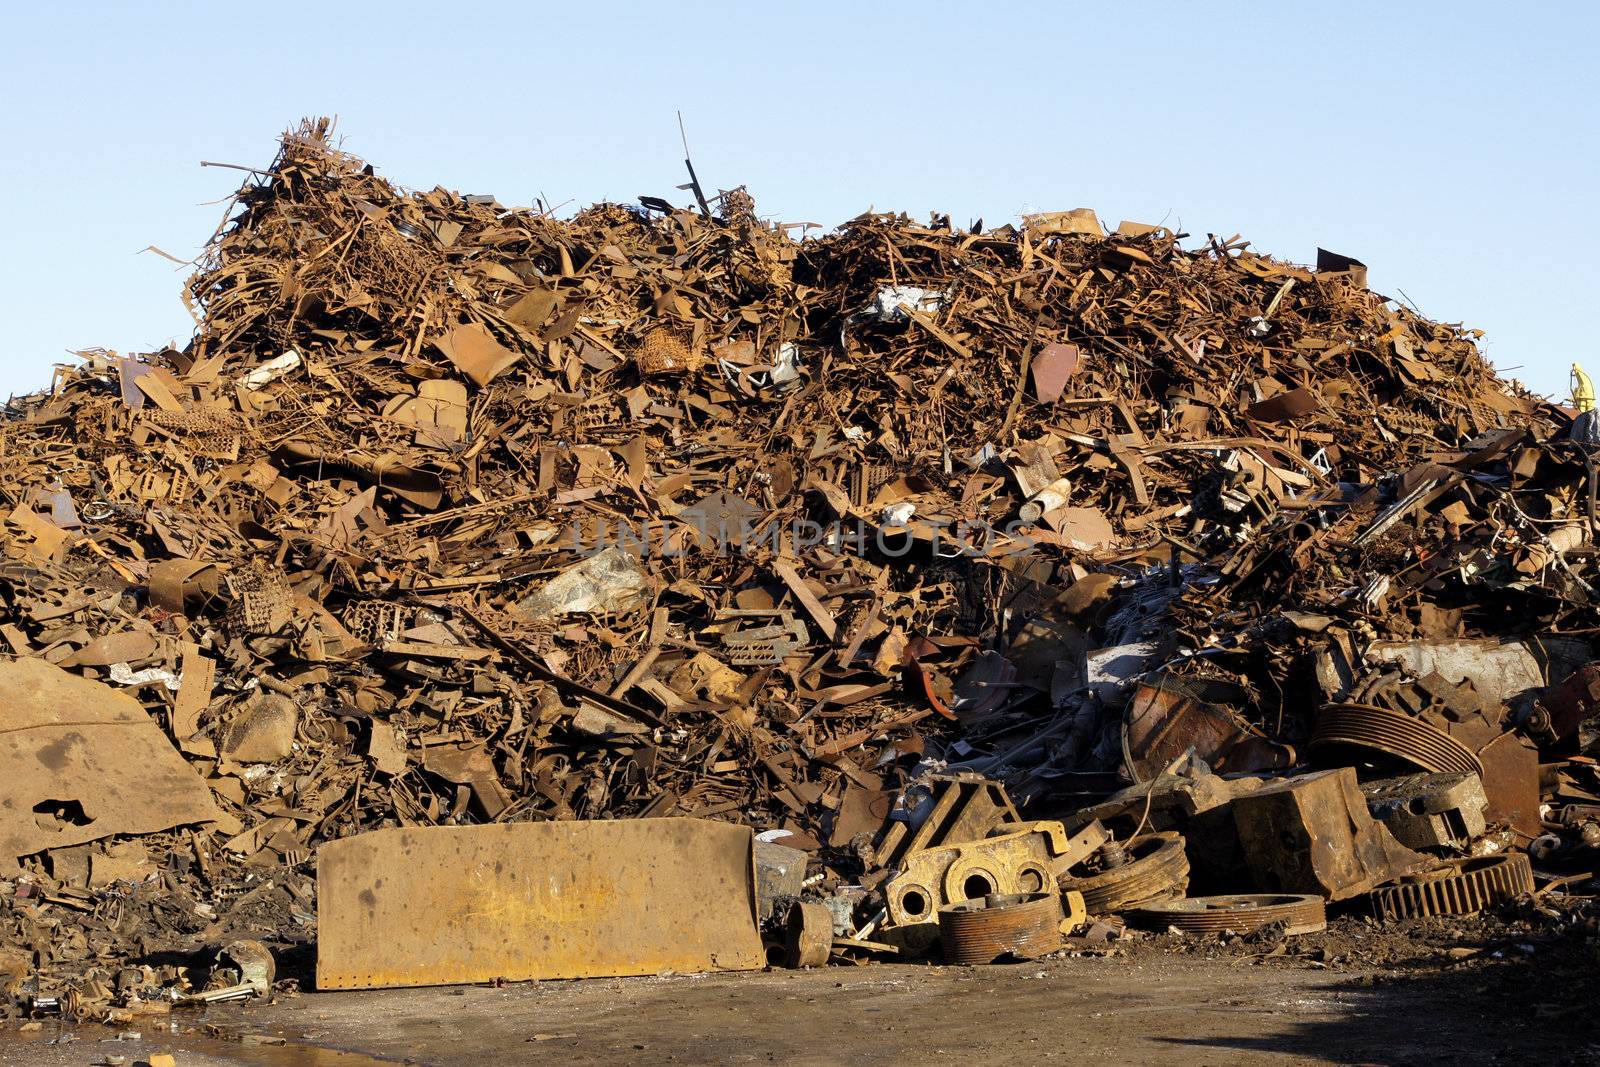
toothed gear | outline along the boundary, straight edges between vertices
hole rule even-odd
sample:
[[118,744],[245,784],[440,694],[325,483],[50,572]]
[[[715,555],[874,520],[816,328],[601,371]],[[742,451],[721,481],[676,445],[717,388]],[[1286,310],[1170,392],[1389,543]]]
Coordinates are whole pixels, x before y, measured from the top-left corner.
[[1439,869],[1375,889],[1367,895],[1374,914],[1385,920],[1443,915],[1469,914],[1502,904],[1534,889],[1531,866],[1526,854],[1509,853],[1502,855],[1449,861]]

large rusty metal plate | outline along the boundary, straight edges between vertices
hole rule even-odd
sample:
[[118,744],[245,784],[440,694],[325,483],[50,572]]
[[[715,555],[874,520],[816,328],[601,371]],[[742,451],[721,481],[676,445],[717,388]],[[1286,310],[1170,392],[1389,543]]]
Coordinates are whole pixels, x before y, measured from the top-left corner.
[[203,779],[172,746],[150,714],[132,694],[70,672],[36,657],[0,660],[0,811],[0,875],[16,870],[16,858],[118,835],[147,834],[182,825],[223,820]]
[[371,988],[532,979],[638,975],[758,969],[766,964],[756,918],[752,832],[748,827],[684,818],[384,829],[328,843],[318,851],[318,984],[321,989]]

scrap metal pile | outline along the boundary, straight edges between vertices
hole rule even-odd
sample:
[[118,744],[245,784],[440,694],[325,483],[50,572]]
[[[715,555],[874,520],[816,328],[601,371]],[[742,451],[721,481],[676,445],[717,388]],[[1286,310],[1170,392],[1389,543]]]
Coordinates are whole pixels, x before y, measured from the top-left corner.
[[[1361,263],[1324,252],[1314,270],[1263,257],[1236,238],[1186,247],[1166,228],[1124,223],[1108,234],[1088,210],[1037,215],[996,230],[867,214],[817,238],[762,221],[742,188],[684,210],[650,197],[559,217],[443,190],[404,193],[332,144],[324,121],[288,133],[273,164],[249,177],[186,291],[198,328],[186,348],[132,357],[93,351],[0,422],[6,730],[0,941],[15,1003],[121,1004],[189,977],[172,959],[242,938],[308,944],[318,916],[312,864],[324,844],[380,828],[685,816],[748,825],[805,852],[805,900],[831,900],[830,932],[886,952],[914,947],[888,931],[948,920],[984,942],[991,921],[1070,922],[1051,883],[1080,892],[1089,914],[1134,914],[1197,887],[1282,896],[1230,904],[1300,928],[1310,913],[1456,856],[1500,857],[1529,844],[1548,871],[1600,843],[1600,802],[1583,680],[1546,690],[1592,659],[1597,479],[1591,450],[1565,437],[1570,415],[1497,378],[1464,328],[1432,322],[1368,289]],[[1400,790],[1410,839],[1371,819],[1357,783],[1420,773],[1466,776]],[[1351,804],[1337,857],[1253,848]],[[1005,782],[961,833],[927,833],[927,811]],[[1153,921],[1205,930],[1223,906],[1177,904]],[[1283,785],[1264,780],[1313,768],[1344,769]],[[1010,914],[1043,895],[1047,917]]]

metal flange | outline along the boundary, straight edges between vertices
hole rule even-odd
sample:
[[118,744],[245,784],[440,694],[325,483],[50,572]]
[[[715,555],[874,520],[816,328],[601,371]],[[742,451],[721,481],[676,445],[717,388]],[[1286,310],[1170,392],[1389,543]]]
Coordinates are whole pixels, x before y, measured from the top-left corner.
[[1303,934],[1326,929],[1325,902],[1320,896],[1291,894],[1241,894],[1178,899],[1149,904],[1132,911],[1131,916],[1136,922],[1161,929],[1174,928],[1187,933],[1214,934],[1226,931],[1243,934],[1277,923],[1282,923],[1286,934]]

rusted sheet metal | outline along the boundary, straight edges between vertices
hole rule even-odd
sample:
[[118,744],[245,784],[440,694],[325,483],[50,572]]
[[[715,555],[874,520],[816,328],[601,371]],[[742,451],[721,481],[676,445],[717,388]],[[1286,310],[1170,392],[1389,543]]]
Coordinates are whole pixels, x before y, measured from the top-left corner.
[[1517,734],[1506,732],[1479,750],[1476,756],[1483,768],[1481,779],[1487,802],[1485,816],[1490,822],[1507,824],[1525,837],[1537,837],[1542,831],[1540,811],[1539,756],[1531,742]]
[[7,814],[0,822],[0,870],[15,869],[17,858],[49,848],[64,848],[120,834],[146,834],[176,826],[223,820],[202,778],[174,751],[137,698],[34,657],[0,661],[0,806]]
[[756,922],[752,832],[746,827],[692,819],[663,819],[384,829],[329,843],[319,852],[317,984],[325,990],[514,980],[760,969],[765,962]]

